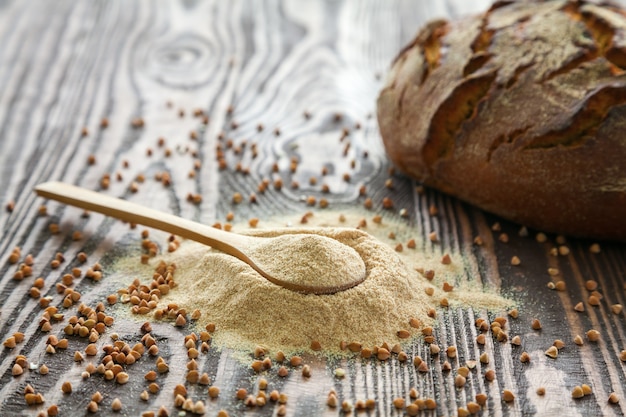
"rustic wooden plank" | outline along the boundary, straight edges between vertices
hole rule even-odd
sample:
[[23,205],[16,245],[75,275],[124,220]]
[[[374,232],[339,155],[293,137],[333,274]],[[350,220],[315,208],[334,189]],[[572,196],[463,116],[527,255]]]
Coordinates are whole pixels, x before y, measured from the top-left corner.
[[[325,404],[326,393],[335,388],[341,401],[376,400],[377,406],[369,415],[403,415],[391,405],[396,396],[407,399],[410,387],[438,401],[438,410],[424,415],[454,415],[480,392],[490,394],[482,415],[626,415],[626,368],[618,357],[626,345],[624,314],[611,314],[610,305],[625,302],[626,247],[602,242],[600,254],[589,254],[589,241],[568,240],[569,256],[549,256],[555,237],[545,244],[517,235],[519,226],[499,221],[510,242],[502,243],[491,227],[497,219],[432,191],[416,192],[417,184],[397,174],[390,175],[373,116],[376,95],[390,60],[426,20],[436,17],[459,16],[486,8],[489,2],[412,2],[408,1],[310,2],[269,0],[261,2],[29,2],[1,1],[0,5],[0,202],[16,201],[15,211],[0,213],[0,335],[23,331],[27,340],[13,349],[0,350],[0,415],[36,415],[46,407],[26,407],[21,394],[27,383],[46,396],[46,406],[57,402],[64,415],[85,415],[90,396],[97,390],[105,396],[99,415],[108,415],[113,397],[123,399],[125,416],[165,406],[173,413],[173,388],[183,382],[187,356],[181,339],[191,330],[179,330],[166,323],[153,323],[153,334],[172,371],[158,378],[161,390],[145,403],[136,397],[149,385],[141,377],[154,366],[155,359],[144,358],[128,369],[132,383],[122,387],[96,376],[82,381],[84,366],[73,363],[74,350],[84,350],[85,340],[69,337],[69,348],[54,355],[45,354],[46,335],[39,330],[40,307],[27,295],[34,277],[46,277],[42,294],[52,296],[54,306],[62,303],[54,285],[75,266],[78,252],[87,251],[90,265],[99,260],[107,268],[126,252],[139,250],[139,231],[96,214],[83,218],[80,210],[47,203],[49,217],[36,215],[41,201],[30,191],[35,184],[53,178],[99,190],[102,174],[112,174],[108,193],[210,224],[232,211],[238,220],[304,212],[303,195],[321,196],[321,180],[329,185],[331,208],[363,211],[358,187],[365,183],[376,209],[362,212],[364,217],[379,213],[399,221],[399,209],[408,209],[407,231],[417,238],[422,249],[433,256],[454,253],[467,260],[465,280],[478,279],[488,288],[498,288],[520,303],[520,319],[510,321],[510,336],[521,335],[522,347],[498,342],[489,335],[484,346],[477,344],[476,317],[494,319],[493,313],[456,309],[438,311],[437,343],[442,347],[457,346],[457,358],[431,357],[427,345],[417,340],[406,352],[429,360],[430,372],[420,374],[411,363],[355,359],[328,359],[305,356],[314,373],[308,380],[292,369],[288,378],[278,378],[273,371],[265,375],[272,388],[288,394],[287,415],[339,415]],[[208,416],[226,408],[231,415],[276,415],[277,404],[249,410],[233,396],[240,386],[257,393],[259,378],[230,351],[212,350],[197,362],[221,390],[220,398],[208,401],[205,387],[187,385],[192,398],[207,400]],[[74,287],[87,305],[95,305],[129,278],[110,273],[100,284],[82,278]],[[108,309],[117,321],[105,335],[115,332],[127,343],[139,342],[142,319],[128,317],[124,306]],[[12,279],[16,267],[5,262],[15,245],[35,256],[35,276],[19,282]],[[263,178],[280,179],[285,183],[280,192],[270,187],[256,204],[231,205],[230,196],[238,190],[247,197]],[[15,379],[10,372],[17,354],[25,354],[33,363],[46,363],[52,371],[44,376],[32,370]],[[577,314],[572,307],[589,296],[583,282],[595,278],[604,297],[600,305]],[[237,147],[246,141],[247,151],[227,154],[228,169],[220,171],[215,161],[220,132]],[[477,363],[463,389],[454,387],[455,370],[486,352],[491,363]],[[571,340],[592,328],[601,331],[602,341],[577,347]],[[572,401],[570,389],[585,382],[593,387],[594,396]],[[555,361],[543,353],[557,337],[567,344]],[[199,107],[211,117],[206,129],[191,113]],[[68,260],[57,270],[50,269],[50,262],[60,250]],[[166,188],[151,178],[166,171],[173,183]],[[548,291],[546,284],[564,279],[567,291]],[[382,211],[379,201],[392,196],[397,210]],[[140,173],[147,178],[135,194],[128,189]],[[203,200],[199,206],[186,202],[187,193],[201,193]],[[515,391],[514,403],[502,403],[502,389]],[[332,371],[340,366],[348,371],[345,380],[334,379]],[[615,406],[607,403],[608,394],[615,391],[623,401]],[[63,396],[60,386],[70,380],[76,392]],[[146,125],[138,130],[130,126],[133,117],[143,117]],[[294,175],[288,171],[291,156],[302,162]],[[483,376],[487,368],[496,370],[496,380],[488,383]],[[196,159],[203,163],[193,179],[187,177]],[[540,333],[529,328],[533,317],[544,323]],[[518,362],[522,350],[532,355],[530,365]],[[48,224],[60,223],[61,233],[50,236]],[[64,324],[55,324],[51,333],[62,337]],[[523,260],[519,268],[509,265],[514,254]],[[74,229],[86,235],[79,242],[71,239]],[[234,170],[236,163],[251,171],[248,176]],[[549,276],[547,267],[559,268],[560,277]],[[453,365],[453,372],[441,371],[445,359]],[[248,151],[252,142],[258,145],[257,159]],[[98,128],[102,117],[110,119],[108,129]],[[437,232],[439,243],[430,242],[429,232]],[[539,386],[547,388],[545,397],[534,393]],[[95,166],[86,164],[90,154],[97,156]],[[158,242],[165,242],[167,236],[152,232]],[[485,242],[481,247],[472,243],[477,235]],[[343,128],[349,129],[349,136],[340,142]],[[390,177],[394,183],[393,191],[384,186]],[[436,217],[429,213],[431,205],[439,208]],[[104,336],[97,343],[100,348],[110,340]],[[322,178],[320,173],[324,164],[330,173]],[[81,138],[82,127],[87,127],[90,135]],[[308,184],[312,175],[319,179],[315,186]],[[158,137],[166,138],[164,147],[158,147]],[[345,172],[351,173],[350,183],[342,179]],[[190,131],[197,131],[197,140],[189,139]],[[295,190],[289,187],[293,180],[301,185]],[[281,173],[271,173],[276,161]]]

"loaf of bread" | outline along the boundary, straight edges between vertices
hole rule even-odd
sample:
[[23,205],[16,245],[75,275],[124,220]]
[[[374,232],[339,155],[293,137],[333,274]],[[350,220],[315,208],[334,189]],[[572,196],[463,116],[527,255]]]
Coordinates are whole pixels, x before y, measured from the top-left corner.
[[600,239],[626,240],[626,12],[617,6],[588,1],[553,0],[549,1],[499,1],[482,15],[451,22],[440,20],[428,23],[394,61],[387,81],[378,99],[378,118],[381,134],[389,157],[400,170],[424,183],[502,217],[542,231]]

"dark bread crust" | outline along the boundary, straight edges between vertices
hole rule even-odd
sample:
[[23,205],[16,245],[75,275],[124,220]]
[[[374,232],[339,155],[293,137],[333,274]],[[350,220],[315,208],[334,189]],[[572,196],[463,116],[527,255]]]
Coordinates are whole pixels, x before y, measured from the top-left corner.
[[454,22],[437,21],[426,26],[395,60],[387,83],[378,98],[378,121],[388,156],[401,170],[426,184],[506,218],[537,229],[576,236],[626,241],[626,13],[615,6],[586,1],[554,1],[543,2],[499,2],[483,15]]

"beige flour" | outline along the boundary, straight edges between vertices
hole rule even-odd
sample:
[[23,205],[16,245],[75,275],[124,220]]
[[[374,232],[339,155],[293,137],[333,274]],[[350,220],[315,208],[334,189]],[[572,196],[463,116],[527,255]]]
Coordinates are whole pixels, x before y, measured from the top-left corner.
[[260,239],[257,245],[252,246],[250,253],[254,262],[265,272],[286,284],[287,288],[294,288],[305,287],[305,292],[324,293],[332,293],[336,289],[348,288],[362,280],[366,273],[366,267],[360,255],[345,241],[347,237],[342,242],[316,234],[289,234],[278,235],[271,239]]
[[[419,330],[409,326],[409,319],[416,318],[425,325],[433,323],[427,314],[429,309],[437,307],[444,296],[451,306],[468,305],[479,308],[501,309],[511,303],[495,294],[487,294],[473,282],[458,278],[464,271],[463,260],[453,256],[451,265],[442,265],[439,258],[427,256],[419,249],[406,249],[401,253],[396,252],[391,246],[363,231],[352,228],[331,227],[311,229],[298,227],[277,229],[273,228],[266,230],[237,230],[260,236],[274,236],[313,233],[335,239],[351,247],[362,257],[368,272],[365,281],[353,288],[331,295],[314,295],[297,293],[275,285],[263,278],[249,266],[232,257],[193,242],[184,242],[176,252],[162,256],[168,262],[176,262],[177,268],[175,279],[179,285],[161,300],[163,304],[174,302],[188,311],[199,309],[203,313],[197,324],[216,323],[214,343],[233,348],[251,349],[258,344],[273,350],[280,349],[284,351],[307,350],[313,340],[319,341],[326,351],[337,351],[342,341],[362,343],[365,348],[386,342],[394,344],[400,341],[397,336],[398,330],[407,330],[413,335],[419,334]],[[315,223],[330,225],[351,225],[350,221],[340,222],[338,213],[313,216],[308,226]],[[419,266],[436,271],[436,279],[431,283],[414,269]],[[440,284],[444,280],[458,284],[453,292],[442,292]],[[274,258],[280,262],[303,255],[283,253]],[[376,229],[383,234],[388,230],[381,227]],[[406,229],[405,225],[396,224],[399,229]],[[426,293],[427,288],[431,288],[432,296]]]

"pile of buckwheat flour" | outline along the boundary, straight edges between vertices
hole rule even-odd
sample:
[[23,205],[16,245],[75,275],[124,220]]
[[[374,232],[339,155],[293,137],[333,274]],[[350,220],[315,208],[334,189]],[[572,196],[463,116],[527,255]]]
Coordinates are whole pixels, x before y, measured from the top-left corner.
[[[338,351],[341,342],[359,342],[366,348],[386,342],[393,344],[400,342],[397,334],[398,330],[406,330],[412,335],[420,335],[420,329],[409,326],[409,319],[418,319],[423,326],[432,324],[428,311],[439,306],[442,296],[449,300],[449,305],[469,305],[480,308],[503,308],[511,303],[496,294],[486,294],[480,289],[468,287],[459,292],[444,292],[417,272],[414,262],[406,258],[410,251],[417,254],[419,249],[405,249],[401,255],[389,245],[362,230],[336,227],[345,224],[339,221],[339,215],[335,214],[333,223],[328,215],[318,221],[325,224],[332,223],[335,227],[313,228],[277,228],[269,222],[270,229],[236,230],[254,235],[271,237],[288,234],[315,234],[335,239],[353,248],[363,259],[367,272],[366,279],[356,287],[330,295],[317,295],[296,293],[271,283],[238,259],[193,242],[185,241],[176,252],[162,256],[166,261],[177,263],[175,278],[178,286],[162,299],[162,304],[175,303],[189,311],[199,309],[202,313],[198,325],[214,323],[217,329],[213,338],[215,344],[237,349],[253,349],[257,344],[272,350],[292,351],[307,350],[313,341],[318,341],[325,351]],[[442,265],[440,261],[423,259],[428,268],[434,268],[438,277],[454,277],[464,269],[461,260],[454,258],[450,265]],[[281,262],[300,255],[296,253],[284,253],[274,259],[279,268]],[[325,266],[332,271],[333,265],[329,263]]]

